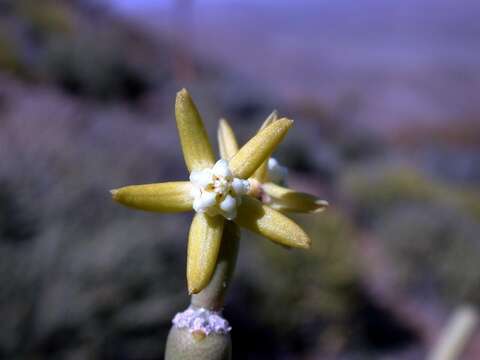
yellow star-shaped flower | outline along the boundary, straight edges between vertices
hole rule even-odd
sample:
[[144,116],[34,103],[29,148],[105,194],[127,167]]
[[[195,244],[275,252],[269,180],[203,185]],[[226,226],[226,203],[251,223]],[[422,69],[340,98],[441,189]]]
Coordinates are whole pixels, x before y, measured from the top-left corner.
[[[283,212],[314,213],[322,211],[328,206],[328,202],[306,193],[298,192],[286,187],[279,185],[284,183],[287,170],[283,167],[273,158],[267,158],[257,169],[252,175],[249,180],[251,188],[249,194],[262,201],[266,205],[272,208]],[[218,138],[221,156],[225,159],[233,157],[239,150],[238,143],[231,127],[225,119],[221,119],[219,124],[218,133]],[[275,110],[265,121],[259,131],[260,132],[272,124],[279,120],[277,112]]]
[[175,106],[176,121],[185,162],[190,173],[190,181],[170,182],[128,186],[112,190],[113,199],[127,206],[147,211],[168,212],[196,211],[189,232],[187,262],[187,279],[189,293],[197,293],[207,286],[214,271],[220,247],[225,221],[230,220],[279,244],[291,247],[308,248],[311,241],[305,232],[294,222],[279,212],[274,210],[248,194],[251,188],[249,179],[270,155],[286,134],[294,121],[285,118],[279,119],[265,127],[260,131],[232,156],[215,162],[215,157],[201,118],[196,107],[187,91],[183,89],[177,94]]

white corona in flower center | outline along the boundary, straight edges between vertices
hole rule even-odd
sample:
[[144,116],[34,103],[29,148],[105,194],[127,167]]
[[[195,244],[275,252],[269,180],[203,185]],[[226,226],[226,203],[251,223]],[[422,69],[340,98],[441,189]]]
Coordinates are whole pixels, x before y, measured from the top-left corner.
[[192,195],[194,199],[193,208],[196,212],[206,213],[211,216],[219,214],[230,220],[235,219],[237,212],[237,208],[240,204],[241,200],[241,196],[248,192],[250,185],[249,181],[233,177],[227,160],[221,159],[211,168],[207,168],[197,171],[192,171],[190,175],[190,182],[193,184]]

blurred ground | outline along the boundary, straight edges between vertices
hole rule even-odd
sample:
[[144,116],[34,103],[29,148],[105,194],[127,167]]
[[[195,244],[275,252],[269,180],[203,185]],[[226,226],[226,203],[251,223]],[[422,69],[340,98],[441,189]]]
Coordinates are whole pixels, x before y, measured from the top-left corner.
[[[186,176],[172,113],[176,90],[187,86],[197,103],[213,140],[219,117],[227,116],[244,142],[274,108],[297,121],[276,156],[291,169],[290,186],[325,197],[333,206],[324,214],[295,217],[313,237],[314,245],[310,252],[289,251],[246,233],[242,240],[238,269],[224,315],[232,322],[235,359],[423,359],[450,312],[458,303],[478,301],[480,208],[480,109],[476,97],[480,90],[478,5],[474,1],[406,2],[393,5],[378,0],[330,2],[302,1],[295,6],[285,2],[165,2],[156,9],[132,6],[110,9],[98,1],[5,1],[0,4],[0,319],[0,359],[160,359],[172,316],[187,305],[184,276],[187,233],[190,215],[161,215],[133,211],[112,203],[107,190],[123,185],[178,179]],[[480,358],[478,346],[472,341],[463,359]]]

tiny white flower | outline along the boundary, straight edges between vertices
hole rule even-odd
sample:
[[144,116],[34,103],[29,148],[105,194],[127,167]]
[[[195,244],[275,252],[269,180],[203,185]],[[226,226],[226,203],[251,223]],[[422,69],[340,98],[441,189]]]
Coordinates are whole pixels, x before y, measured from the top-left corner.
[[205,213],[212,216],[220,214],[229,220],[233,220],[237,214],[237,208],[241,202],[241,196],[245,194],[249,191],[250,185],[249,181],[233,177],[227,160],[221,159],[211,168],[206,168],[199,171],[193,171],[190,175],[190,180],[193,186],[191,193],[193,200],[193,209],[198,212]]
[[229,181],[224,177],[220,177],[222,178],[215,179],[214,183],[213,181],[213,186],[214,190],[216,193],[221,195],[226,193],[228,192],[231,185]]

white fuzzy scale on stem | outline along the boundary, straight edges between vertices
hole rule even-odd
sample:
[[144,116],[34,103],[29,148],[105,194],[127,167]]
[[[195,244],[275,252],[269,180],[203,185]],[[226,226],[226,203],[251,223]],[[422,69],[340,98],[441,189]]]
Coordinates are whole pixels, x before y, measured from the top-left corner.
[[229,332],[231,328],[227,320],[222,317],[220,313],[208,310],[204,308],[194,308],[190,307],[183,312],[176,314],[172,321],[173,325],[180,329],[185,328],[191,333],[198,332],[202,332],[206,335],[217,333],[224,334]]

